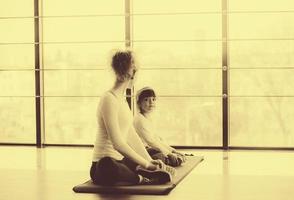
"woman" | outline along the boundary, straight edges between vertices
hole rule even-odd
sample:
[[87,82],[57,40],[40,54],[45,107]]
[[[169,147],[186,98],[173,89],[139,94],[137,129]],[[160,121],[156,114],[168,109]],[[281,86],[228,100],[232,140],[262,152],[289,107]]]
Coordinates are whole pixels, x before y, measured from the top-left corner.
[[136,116],[134,120],[134,126],[136,130],[143,142],[144,142],[148,152],[153,159],[160,159],[166,164],[170,165],[174,167],[181,165],[186,159],[184,155],[173,148],[166,143],[157,135],[155,130],[153,126],[153,123],[151,115],[155,108],[156,104],[156,97],[155,93],[153,89],[149,87],[145,87],[137,92],[137,104],[139,112]]
[[91,180],[96,184],[107,185],[114,185],[120,182],[126,182],[130,184],[135,184],[164,183],[170,181],[171,178],[169,174],[161,170],[156,170],[161,167],[165,167],[163,163],[157,160],[153,160],[149,155],[139,137],[136,133],[132,124],[133,120],[132,115],[124,96],[127,87],[132,86],[137,68],[136,67],[134,58],[131,51],[118,51],[113,55],[111,65],[116,76],[116,80],[113,87],[108,91],[102,95],[97,110],[98,129],[94,146],[91,170],[90,171]]

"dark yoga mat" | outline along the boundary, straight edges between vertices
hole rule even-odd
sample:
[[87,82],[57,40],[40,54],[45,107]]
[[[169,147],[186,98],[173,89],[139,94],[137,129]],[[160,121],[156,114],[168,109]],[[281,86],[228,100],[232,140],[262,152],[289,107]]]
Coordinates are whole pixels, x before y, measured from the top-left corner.
[[100,193],[123,194],[140,194],[161,195],[168,194],[172,189],[176,187],[176,185],[188,175],[204,158],[201,156],[187,156],[187,160],[183,165],[176,168],[176,175],[174,176],[172,181],[168,183],[160,185],[133,185],[129,186],[125,185],[117,186],[102,186],[93,184],[91,180],[88,181],[82,184],[78,185],[73,188],[74,191],[80,193]]

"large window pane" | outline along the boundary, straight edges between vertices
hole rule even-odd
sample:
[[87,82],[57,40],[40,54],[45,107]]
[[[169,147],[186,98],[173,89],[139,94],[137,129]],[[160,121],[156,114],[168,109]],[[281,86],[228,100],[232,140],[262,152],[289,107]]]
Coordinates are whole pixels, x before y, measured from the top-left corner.
[[[0,142],[7,143],[35,143],[36,126],[35,111],[35,91],[34,62],[34,17],[34,1],[30,0],[25,0],[21,1],[17,0],[1,0],[0,13],[0,86]],[[30,44],[8,44],[10,43],[32,43]]]
[[34,71],[0,71],[0,89],[1,93],[0,96],[34,96],[35,94],[35,89],[34,91],[35,86]]
[[255,98],[251,97],[239,97],[241,98],[231,97],[230,102],[230,145],[235,146],[254,146],[265,147],[269,146],[274,147],[294,147],[294,129],[293,125],[294,117],[294,98],[280,97]]
[[[133,47],[138,58],[141,69],[138,73],[138,77],[135,86],[135,91],[145,86],[150,86],[155,89],[159,97],[158,104],[158,112],[156,130],[159,130],[168,139],[169,143],[176,145],[205,145],[212,146],[221,144],[221,129],[216,128],[215,132],[211,132],[204,127],[198,126],[198,129],[192,125],[201,123],[197,114],[207,109],[214,112],[221,117],[220,108],[218,111],[218,98],[221,94],[221,84],[222,72],[221,70],[222,48],[221,37],[222,39],[221,17],[221,13],[213,13],[199,14],[202,12],[221,12],[221,1],[207,1],[203,2],[195,1],[185,1],[184,3],[177,0],[165,1],[154,1],[152,0],[147,2],[139,0],[133,2],[133,10],[134,14],[132,18],[133,22],[132,31]],[[210,132],[207,136],[202,135],[202,131]],[[205,107],[205,99],[211,107]],[[198,97],[200,96],[216,96],[214,97]],[[213,123],[218,123],[218,118]],[[215,136],[219,133],[219,137]]]
[[[33,6],[34,1],[32,0],[1,0],[0,13],[0,17],[10,17],[29,16],[33,16],[34,14],[34,4]],[[1,31],[3,30],[1,27]]]
[[230,42],[230,53],[229,51],[230,67],[233,68],[247,68],[262,67],[266,68],[273,67],[277,68],[278,67],[294,67],[294,41],[292,40],[290,41],[234,41]]
[[176,12],[174,13],[181,12],[199,12],[216,11],[220,11],[221,9],[221,1],[217,0],[208,0],[204,1],[200,0],[187,0],[183,1],[179,0],[147,0],[149,1],[143,0],[135,0],[134,2],[133,0],[133,5],[134,13],[157,13]]
[[233,13],[235,14],[230,14],[229,19],[229,38],[234,39],[253,39],[260,38],[264,39],[269,38],[293,38],[294,32],[294,13],[237,13],[239,14]]
[[34,42],[34,20],[33,18],[29,18],[21,19],[15,18],[17,19],[0,19],[0,25],[1,29],[0,34],[0,43],[19,43],[30,42]]
[[55,70],[45,71],[44,77],[45,87],[44,92],[45,90],[45,96],[97,96],[102,94],[111,87],[114,81],[114,77],[112,73],[111,69],[107,70]]
[[45,128],[45,142],[48,144],[94,144],[95,135],[97,130],[96,113],[96,109],[100,98],[84,98],[80,97],[72,98],[55,98],[51,97],[49,98],[45,98],[45,121],[46,119]]
[[199,97],[201,98],[193,97],[158,97],[156,109],[154,115],[155,129],[159,135],[172,145],[178,145],[183,146],[187,145],[204,146],[221,146],[222,139],[221,104],[221,98],[215,97]]
[[[293,98],[288,96],[293,96],[294,85],[292,79],[294,71],[293,65],[294,61],[292,56],[294,52],[293,43],[294,28],[293,24],[294,20],[294,12],[287,12],[294,9],[294,5],[293,1],[286,0],[278,1],[270,0],[252,1],[254,0],[245,1],[229,0],[229,11],[240,11],[245,13],[233,13],[229,14],[229,39],[233,39],[229,44],[230,53],[229,51],[230,75],[230,108],[230,145],[235,146],[283,147],[293,147],[293,140],[291,124],[291,112],[293,115]],[[234,41],[234,39],[245,39],[240,41]],[[237,68],[248,68],[246,69],[235,69]]]
[[221,14],[216,14],[196,15],[190,14],[188,15],[143,15],[133,16],[133,23],[134,27],[133,38],[135,40],[188,40],[221,39]]
[[34,46],[35,45],[31,44],[26,45],[22,44],[18,45],[14,44],[12,45],[0,45],[0,69],[34,69]]
[[[96,96],[102,95],[105,91],[111,87],[114,81],[114,77],[110,64],[112,54],[115,49],[120,49],[125,46],[125,30],[124,1],[113,0],[109,1],[102,1],[88,0],[81,2],[74,2],[67,0],[62,2],[55,0],[44,2],[43,12],[44,16],[55,16],[43,18],[43,38],[45,42],[43,46],[44,78],[45,112],[45,121],[46,143],[57,144],[92,144],[94,140],[93,136],[96,132],[96,109],[98,102]],[[95,97],[82,97],[84,96],[93,96]],[[59,110],[63,110],[62,114]]]
[[104,69],[110,67],[112,52],[115,49],[120,49],[124,47],[124,43],[89,43],[85,44],[44,44],[44,68],[47,69]]
[[154,87],[159,95],[171,95],[175,96],[186,95],[221,95],[221,70],[216,70],[212,69],[206,70],[196,70],[198,69],[190,70],[182,70],[142,70],[138,72],[138,79],[136,83],[136,88],[140,89],[145,86],[149,86]]
[[294,74],[294,68],[289,70],[282,69],[284,70],[274,69],[258,69],[230,70],[230,94],[233,95],[280,95],[278,96],[285,95],[289,95],[294,96],[294,84],[293,80]]
[[104,0],[100,1],[94,0],[87,0],[79,1],[65,0],[59,1],[61,0],[45,0],[47,1],[43,1],[43,11],[45,16],[49,16],[72,15],[91,15],[112,14],[123,14],[124,12],[124,1],[120,0]]
[[137,57],[141,66],[145,68],[154,68],[158,67],[163,68],[221,68],[221,63],[222,56],[221,54],[222,46],[221,42],[214,42],[216,41],[206,42],[202,41],[198,42],[186,42],[182,41],[180,42],[134,42],[134,49]]
[[125,38],[124,32],[125,20],[124,16],[106,16],[108,17],[103,17],[65,18],[43,18],[44,28],[44,42],[62,42],[85,41],[105,41],[103,40],[112,41],[123,41]]
[[0,119],[1,123],[0,130],[0,142],[11,143],[35,143],[35,122],[36,124],[35,115],[35,99],[32,97],[19,98],[17,97],[0,97]]

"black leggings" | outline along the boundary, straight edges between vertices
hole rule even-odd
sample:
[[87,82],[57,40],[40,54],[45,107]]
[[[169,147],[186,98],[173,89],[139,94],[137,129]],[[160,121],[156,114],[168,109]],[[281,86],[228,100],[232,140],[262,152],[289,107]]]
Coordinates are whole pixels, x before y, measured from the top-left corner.
[[[108,157],[103,157],[97,162],[92,162],[92,165],[90,171],[90,176],[92,180],[95,184],[104,185],[113,185],[119,182],[126,182],[130,184],[138,184],[140,179],[136,171],[137,164],[132,161],[129,159],[124,157],[122,160],[115,160],[114,158]],[[154,159],[159,159],[163,161],[165,164],[165,158],[163,154],[156,150],[152,148],[146,148],[150,156]]]
[[126,182],[130,184],[138,184],[140,179],[138,175],[135,171],[135,169],[137,165],[133,162],[126,158],[125,158],[121,160],[116,160],[110,157],[103,157],[97,162],[92,162],[92,165],[90,171],[90,175],[92,180],[95,184],[104,185],[113,185],[119,182]]

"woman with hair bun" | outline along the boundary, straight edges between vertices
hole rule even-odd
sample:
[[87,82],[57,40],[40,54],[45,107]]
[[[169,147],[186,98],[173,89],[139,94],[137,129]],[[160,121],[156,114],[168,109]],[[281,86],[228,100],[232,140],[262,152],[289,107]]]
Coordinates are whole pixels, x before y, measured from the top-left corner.
[[125,92],[128,86],[132,86],[137,69],[132,51],[118,51],[113,55],[111,65],[116,77],[116,79],[113,87],[102,95],[97,110],[97,122],[98,128],[94,145],[92,161],[92,165],[90,171],[91,180],[96,184],[107,185],[115,185],[121,182],[126,182],[129,184],[159,184],[167,182],[171,180],[171,175],[163,170],[158,170],[164,168],[165,165],[159,160],[153,160],[148,153],[136,132],[133,126],[133,117],[131,112],[125,99]]

